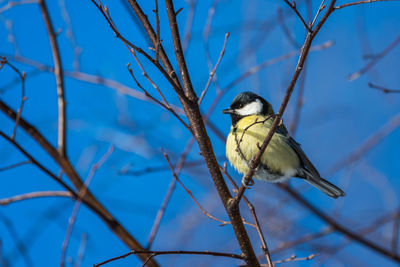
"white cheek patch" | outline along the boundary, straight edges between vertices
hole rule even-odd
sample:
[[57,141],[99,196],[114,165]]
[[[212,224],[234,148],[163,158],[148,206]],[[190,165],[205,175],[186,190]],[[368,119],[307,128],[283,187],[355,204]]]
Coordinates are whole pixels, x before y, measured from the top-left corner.
[[240,109],[237,109],[236,112],[238,114],[241,116],[246,116],[256,114],[260,114],[262,110],[263,106],[263,105],[259,99],[255,99],[257,100],[246,105]]

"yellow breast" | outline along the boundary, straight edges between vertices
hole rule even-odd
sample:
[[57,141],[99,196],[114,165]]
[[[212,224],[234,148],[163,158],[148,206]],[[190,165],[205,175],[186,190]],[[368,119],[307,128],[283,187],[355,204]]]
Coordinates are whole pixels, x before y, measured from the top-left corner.
[[[229,161],[239,173],[245,174],[250,169],[248,165],[251,159],[254,158],[268,133],[272,123],[273,119],[271,118],[265,122],[265,117],[257,115],[253,115],[242,118],[234,127],[232,127],[227,139],[226,148],[226,155]],[[287,137],[278,133],[275,133],[261,159],[261,164],[267,166],[270,171],[282,174],[283,175],[291,173],[300,166],[300,161],[297,155],[287,142]]]

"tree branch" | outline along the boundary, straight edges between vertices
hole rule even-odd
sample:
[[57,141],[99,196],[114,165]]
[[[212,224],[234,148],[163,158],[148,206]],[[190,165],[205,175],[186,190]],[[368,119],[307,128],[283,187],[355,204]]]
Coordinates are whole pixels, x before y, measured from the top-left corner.
[[395,252],[386,249],[373,242],[366,239],[361,235],[354,232],[348,228],[338,223],[333,219],[313,205],[295,191],[285,184],[276,184],[278,187],[289,194],[295,199],[303,206],[308,209],[319,218],[324,221],[331,226],[334,230],[339,232],[358,243],[359,243],[388,258],[400,263],[400,255]]
[[67,125],[66,110],[66,106],[64,90],[64,79],[61,58],[55,32],[53,27],[49,13],[46,5],[45,0],[39,0],[38,2],[48,33],[52,50],[54,65],[55,74],[57,86],[58,106],[58,150],[61,155],[65,157],[67,156],[66,147],[66,129]]
[[12,197],[0,199],[0,205],[4,206],[13,203],[25,200],[34,199],[32,198],[52,197],[74,197],[74,196],[71,192],[67,191],[40,191],[38,192],[32,192],[24,194],[18,195]]
[[386,94],[395,93],[400,93],[400,89],[391,89],[378,85],[374,84],[370,82],[369,81],[368,86],[371,88],[381,91]]
[[97,264],[94,264],[94,267],[98,267],[113,261],[124,258],[130,255],[135,254],[150,254],[155,256],[158,255],[181,254],[179,255],[208,255],[213,256],[226,257],[238,259],[243,259],[243,256],[235,254],[229,253],[214,252],[208,251],[181,251],[183,250],[175,251],[157,251],[143,250],[141,251],[132,251],[123,255],[113,258]]
[[[43,136],[37,129],[26,121],[21,117],[19,124],[21,128],[37,142],[59,166],[78,191],[84,186],[81,179],[67,158],[61,155]],[[88,190],[82,200],[90,208],[98,215],[107,225],[129,248],[134,249],[142,250],[143,248],[137,240],[132,236],[129,233]],[[17,114],[6,104],[0,99],[0,110],[4,112],[9,118],[15,121]],[[159,265],[154,261],[150,261],[148,266],[155,267]],[[147,257],[139,255],[142,261],[146,261]],[[1,136],[8,137],[0,132]],[[57,176],[52,178],[58,178]],[[51,172],[49,175],[52,176]]]

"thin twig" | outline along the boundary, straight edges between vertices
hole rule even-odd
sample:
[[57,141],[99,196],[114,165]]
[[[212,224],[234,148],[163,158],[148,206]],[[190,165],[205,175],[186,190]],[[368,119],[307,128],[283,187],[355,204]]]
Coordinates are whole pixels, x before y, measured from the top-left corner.
[[379,129],[374,133],[367,138],[361,145],[344,158],[333,164],[326,172],[328,176],[332,175],[344,167],[349,165],[357,161],[367,153],[378,144],[386,137],[396,129],[400,126],[400,112],[394,116]]
[[302,16],[299,12],[297,8],[296,4],[293,0],[293,3],[291,3],[287,0],[284,0],[284,1],[295,13],[299,18],[305,28],[307,32],[311,32],[312,30],[307,24]]
[[185,0],[188,2],[189,8],[188,13],[186,19],[184,34],[182,45],[183,51],[185,55],[186,53],[190,43],[190,41],[192,38],[192,33],[193,23],[195,15],[195,11],[197,3],[197,0]]
[[[167,192],[164,198],[161,206],[159,210],[158,211],[151,230],[149,235],[148,242],[146,248],[150,249],[155,238],[161,223],[161,221],[164,215],[175,188],[177,180],[173,177],[170,182]],[[191,149],[194,144],[195,140],[194,138],[191,138],[187,144],[184,150],[181,154],[177,164],[176,165],[175,170],[176,168],[176,174],[178,177],[183,167],[186,162],[186,159]],[[168,165],[167,169],[170,169],[169,164]],[[201,162],[204,163],[204,161]]]
[[312,254],[306,257],[297,258],[297,256],[296,255],[292,255],[292,256],[286,259],[282,260],[275,261],[273,262],[274,264],[290,262],[299,261],[309,260],[313,259],[316,255],[314,254]]
[[46,26],[49,38],[53,57],[55,74],[57,87],[58,105],[58,149],[59,153],[65,157],[67,156],[66,148],[67,144],[66,142],[67,126],[66,105],[64,89],[64,78],[62,64],[59,47],[57,42],[57,38],[46,4],[45,0],[38,0],[41,12]]
[[[35,142],[43,148],[47,153],[57,164],[61,168],[63,172],[69,179],[76,189],[79,190],[83,187],[83,183],[76,171],[67,158],[63,157],[50,143],[36,128],[21,117],[19,125]],[[82,201],[94,212],[98,215],[113,232],[119,238],[131,249],[142,250],[143,248],[139,242],[123,227],[115,217],[111,215],[107,209],[95,198],[89,190],[88,190]],[[1,131],[0,130],[0,135],[4,137],[21,151],[29,159],[43,171],[57,181],[66,189],[72,193],[77,197],[77,194],[65,183],[49,171],[42,165],[33,159],[33,157]],[[15,111],[0,99],[0,110],[11,119],[15,121],[17,115]],[[152,267],[158,266],[157,262],[151,260],[148,264]],[[146,261],[146,257],[139,255],[142,261]]]
[[32,162],[28,160],[27,160],[25,161],[24,161],[16,163],[3,167],[0,168],[0,172],[1,172],[11,169],[27,164],[29,164]]
[[156,19],[156,25],[157,41],[155,47],[155,56],[154,60],[158,62],[159,58],[159,52],[161,43],[160,30],[160,22],[158,8],[158,0],[155,0],[155,7],[154,11]]
[[305,84],[306,80],[307,66],[307,62],[304,66],[304,69],[302,74],[300,78],[300,82],[298,92],[296,104],[294,112],[294,117],[289,127],[289,131],[292,137],[294,137],[296,133],[298,126],[300,120],[301,112],[304,102],[304,98]]
[[[237,85],[245,79],[255,74],[261,70],[267,67],[282,61],[293,57],[300,53],[301,53],[301,49],[299,49],[284,54],[280,56],[267,60],[257,65],[252,67],[238,77],[236,78],[226,86],[224,88],[222,94],[226,93],[226,92]],[[335,43],[331,40],[329,40],[319,45],[315,45],[311,47],[310,51],[318,51],[326,49],[332,46]]]
[[385,1],[395,2],[399,0],[363,0],[365,1],[360,1],[344,4],[340,5],[335,7],[335,11],[336,10],[346,7],[362,4],[378,2],[387,2]]
[[12,8],[19,5],[31,4],[35,4],[38,3],[38,0],[23,0],[17,1],[9,0],[6,5],[2,6],[0,9],[0,15],[3,12]]
[[[397,210],[384,215],[374,221],[374,222],[358,231],[359,235],[361,236],[365,236],[368,234],[378,230],[380,227],[386,224],[395,219],[396,212],[400,212],[400,208],[397,208]],[[347,246],[352,243],[353,240],[351,238],[347,238],[343,243],[335,248],[331,249],[331,255],[338,252]],[[396,255],[396,252],[393,252],[394,255]]]
[[165,106],[167,106],[169,109],[170,107],[170,106],[168,102],[163,94],[159,88],[153,81],[149,76],[145,70],[143,66],[137,57],[136,54],[133,49],[131,49],[131,53],[133,56],[138,65],[142,71],[142,74],[156,90],[157,91],[164,102]]
[[367,64],[362,68],[359,71],[349,74],[347,77],[348,80],[353,81],[357,79],[362,75],[372,68],[374,66],[394,48],[400,43],[400,35],[398,35],[395,39],[395,40],[390,43],[382,52],[374,56],[373,59],[370,60],[368,64]]
[[204,48],[208,66],[210,71],[211,71],[212,65],[209,46],[209,37],[211,30],[212,22],[215,15],[216,8],[220,0],[214,0],[213,4],[210,7],[208,11],[208,15],[206,21],[203,32],[203,40]]
[[394,221],[393,224],[393,230],[392,235],[391,248],[394,253],[397,253],[399,242],[399,237],[400,219],[400,208],[395,215]]
[[293,47],[297,49],[301,48],[301,45],[297,43],[297,42],[290,31],[285,23],[283,12],[281,8],[278,8],[277,11],[277,18],[278,22],[281,27],[283,32],[290,44],[292,44]]
[[314,233],[310,233],[300,237],[292,241],[283,242],[278,244],[276,248],[271,250],[271,254],[272,252],[274,254],[279,252],[305,243],[327,235],[333,232],[335,230],[331,227],[327,227],[319,231]]
[[230,222],[219,219],[215,217],[205,210],[201,205],[196,199],[193,195],[191,191],[184,186],[184,185],[180,180],[177,175],[170,161],[168,156],[164,150],[162,150],[163,155],[168,163],[169,166],[171,170],[173,176],[188,194],[200,209],[206,216],[221,223],[223,225],[230,224]]
[[[176,76],[173,71],[169,68],[165,69],[162,66],[159,62],[154,60],[151,56],[142,49],[136,46],[129,41],[123,36],[121,35],[111,17],[109,13],[101,3],[100,1],[96,2],[95,0],[91,0],[92,2],[100,11],[117,37],[125,44],[144,56],[158,69],[169,82],[172,86],[174,90],[179,96],[182,101],[186,101],[187,99]],[[164,62],[165,54],[163,49],[162,44],[160,44],[160,57],[164,65],[167,64]],[[154,37],[154,44],[156,44],[156,36],[153,30]],[[129,0],[132,6],[132,2],[137,2],[135,1]],[[147,21],[147,16],[146,19]]]
[[285,184],[276,184],[276,186],[285,191],[289,194],[300,204],[309,210],[319,218],[325,222],[336,231],[341,233],[345,236],[384,256],[397,262],[400,262],[400,255],[384,248],[374,242],[370,241],[364,237],[364,235],[355,232],[351,229],[343,225],[338,223],[335,219],[323,212],[307,200],[294,190]]
[[[262,232],[261,228],[255,209],[253,205],[247,198],[247,197],[243,196],[243,198],[249,208],[254,220],[256,229],[262,244],[262,249],[269,265],[269,267],[273,267],[273,265],[268,247],[264,236]],[[227,171],[227,165],[225,161],[223,168],[221,165],[220,168],[222,172],[223,172],[225,176],[231,183],[234,187],[236,191],[236,193],[239,189],[239,188]]]
[[242,255],[240,255],[229,253],[216,252],[208,251],[184,251],[180,250],[176,251],[156,251],[144,250],[142,251],[129,251],[131,252],[125,254],[108,260],[97,264],[94,264],[94,267],[98,267],[113,261],[121,259],[134,254],[144,254],[165,255],[172,254],[185,255],[206,255],[213,256],[226,257],[244,260]]
[[184,122],[180,117],[169,105],[166,101],[164,98],[164,100],[166,104],[163,103],[158,100],[151,95],[139,82],[134,75],[133,72],[130,67],[130,64],[127,64],[127,68],[131,76],[134,80],[137,85],[145,94],[148,97],[161,106],[172,113],[185,127],[186,128],[192,133],[192,131],[191,127]]
[[[7,136],[4,132],[0,131],[0,136],[7,140],[10,143],[20,151],[29,161],[30,162],[35,165],[41,170],[56,181],[68,191],[75,197],[77,197],[77,195],[71,187],[64,182],[57,176],[41,164],[30,154],[23,148],[14,140]],[[23,119],[21,117],[21,123],[24,123]],[[1,105],[1,100],[0,103]]]
[[115,148],[111,145],[107,151],[99,161],[93,165],[87,178],[83,186],[78,193],[78,198],[75,203],[71,216],[70,216],[66,233],[62,246],[61,256],[60,261],[60,267],[65,267],[65,261],[66,253],[69,242],[72,232],[82,200],[88,191],[88,188],[96,172],[105,162],[111,155]]
[[[109,79],[99,75],[94,75],[87,73],[79,71],[64,71],[64,75],[71,78],[76,80],[99,85],[103,85],[110,88],[115,90],[121,93],[146,102],[154,103],[154,101],[143,93],[127,86],[115,80]],[[6,55],[5,53],[0,53],[10,59],[24,64],[32,66],[36,68],[41,71],[45,71],[54,73],[54,68],[33,60],[31,59],[19,56]],[[178,114],[185,115],[181,107],[169,104],[172,109]]]
[[311,23],[311,29],[314,26],[317,19],[322,10],[325,9],[326,5],[324,4],[325,2],[325,0],[322,0],[317,12],[312,22]]
[[165,2],[169,21],[169,25],[171,30],[171,34],[174,46],[175,55],[180,71],[180,75],[182,79],[184,89],[186,97],[192,102],[197,102],[197,97],[194,92],[192,84],[186,63],[182,47],[180,36],[176,19],[176,15],[174,7],[172,0],[166,0]]
[[371,88],[381,91],[386,94],[393,93],[400,93],[400,89],[391,89],[378,85],[374,84],[370,82],[369,81],[368,86]]
[[70,192],[68,191],[40,191],[38,192],[34,192],[18,195],[12,197],[0,199],[0,205],[4,206],[13,203],[25,200],[34,199],[32,198],[51,197],[68,197],[70,198],[75,196]]
[[[141,169],[135,170],[128,170],[129,164],[128,165],[128,166],[123,167],[119,172],[119,174],[124,175],[139,176],[158,172],[168,171],[170,170],[168,164],[155,166],[151,167],[146,167]],[[190,160],[192,161],[185,160],[185,165],[181,168],[188,168],[200,166],[204,166],[205,164],[204,160],[203,159],[200,159],[196,160]],[[179,159],[177,164],[176,165],[176,171],[178,174],[178,167],[180,159]],[[222,157],[218,157],[218,159],[225,159],[225,156],[220,156]],[[191,143],[195,141],[192,139],[190,139]],[[184,151],[188,150],[186,149],[187,145],[184,150]]]
[[[23,238],[20,238],[20,231],[16,229],[16,228],[11,220],[5,215],[1,212],[0,213],[0,221],[2,224],[3,228],[3,224],[7,230],[11,240],[13,240],[15,244],[16,249],[15,247],[16,254],[20,254],[24,260],[25,266],[29,267],[34,265],[29,253],[27,253],[29,247]],[[6,259],[2,259],[6,264],[2,266],[9,266],[9,262],[5,261],[7,260]],[[4,238],[3,235],[2,233],[2,238]]]
[[73,265],[73,267],[80,267],[82,263],[85,253],[88,238],[88,234],[87,233],[83,233],[81,236],[81,241],[79,246],[78,251],[77,257]]
[[220,63],[225,52],[226,47],[228,38],[229,38],[229,33],[226,33],[224,43],[218,59],[214,67],[211,71],[209,77],[209,78],[203,91],[202,92],[198,102],[199,107],[200,106],[203,99],[214,77],[216,71]]
[[[209,37],[211,30],[212,22],[215,15],[217,4],[218,6],[219,0],[214,0],[213,4],[209,7],[206,23],[203,30],[203,40],[204,50],[207,62],[208,70],[210,73],[212,70],[213,66],[210,53],[209,41]],[[220,86],[218,82],[218,76],[215,74],[213,79],[212,80],[217,90],[217,92],[220,92]]]
[[0,61],[1,66],[6,65],[8,65],[19,77],[21,81],[21,99],[19,107],[17,113],[17,115],[11,138],[12,139],[14,140],[16,136],[16,133],[20,119],[24,103],[27,99],[25,96],[25,83],[26,73],[24,72],[19,71],[13,64],[9,63],[5,57],[2,57],[1,62]]
[[66,35],[70,42],[72,46],[74,55],[73,64],[73,69],[75,70],[79,70],[80,68],[80,56],[82,52],[82,48],[78,46],[78,45],[75,38],[71,20],[66,5],[65,0],[59,0],[60,10],[61,8],[61,14],[67,27],[66,28]]

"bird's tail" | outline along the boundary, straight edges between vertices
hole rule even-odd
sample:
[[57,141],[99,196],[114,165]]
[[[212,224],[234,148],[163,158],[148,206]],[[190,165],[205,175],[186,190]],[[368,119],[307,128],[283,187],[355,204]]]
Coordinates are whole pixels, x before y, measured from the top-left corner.
[[324,179],[320,177],[319,178],[315,178],[308,174],[305,180],[309,183],[317,188],[331,197],[336,198],[341,197],[339,196],[344,196],[345,194],[341,189]]

